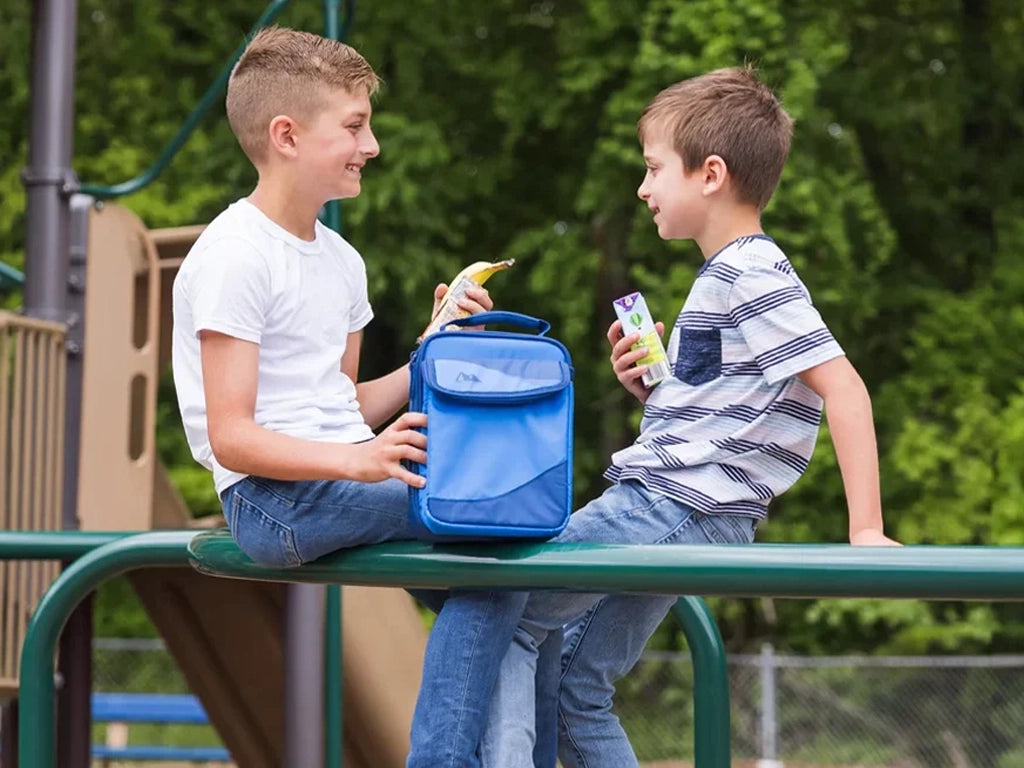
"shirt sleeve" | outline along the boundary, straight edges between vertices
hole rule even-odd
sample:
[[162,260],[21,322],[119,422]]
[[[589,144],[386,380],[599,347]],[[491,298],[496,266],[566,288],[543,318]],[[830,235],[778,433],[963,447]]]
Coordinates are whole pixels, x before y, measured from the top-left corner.
[[729,313],[768,383],[774,384],[844,354],[812,303],[804,287],[790,275],[770,267],[755,267],[743,271],[733,284],[728,299]]
[[261,340],[271,296],[271,284],[269,270],[259,251],[250,244],[238,239],[226,238],[213,243],[200,253],[190,281],[191,305],[195,334],[207,329],[258,344]]
[[374,316],[371,304],[368,297],[368,283],[366,273],[365,264],[357,253],[352,251],[359,268],[353,271],[354,278],[352,288],[352,300],[349,315],[349,333],[354,333],[366,327]]

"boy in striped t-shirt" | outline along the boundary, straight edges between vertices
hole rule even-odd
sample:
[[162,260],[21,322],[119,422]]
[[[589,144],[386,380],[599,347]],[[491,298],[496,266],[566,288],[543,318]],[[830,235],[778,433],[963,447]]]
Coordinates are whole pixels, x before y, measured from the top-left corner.
[[[637,193],[649,208],[662,239],[695,239],[705,259],[673,328],[667,350],[673,374],[648,391],[642,383],[644,348],[631,351],[638,334],[623,335],[619,320],[608,329],[612,365],[620,383],[645,406],[639,436],[633,444],[614,454],[605,476],[613,485],[573,515],[557,541],[625,543],[749,543],[771,500],[792,486],[810,462],[824,405],[843,479],[849,510],[849,537],[852,544],[894,545],[883,533],[876,445],[868,391],[810,301],[809,293],[778,246],[761,230],[760,215],[776,187],[789,151],[793,123],[771,91],[747,67],[715,71],[671,86],[657,95],[640,117],[639,131],[647,173]],[[497,768],[532,768],[535,764],[550,768],[553,725],[536,718],[535,689],[548,687],[549,672],[536,677],[539,646],[565,626],[558,708],[558,755],[565,768],[627,768],[638,763],[611,706],[615,682],[635,664],[647,641],[674,602],[676,597],[538,592],[531,595],[501,667],[479,751],[482,765]],[[471,722],[494,677],[486,663],[445,651],[462,703],[449,707],[452,693],[445,695],[445,716]],[[446,618],[497,644],[502,621],[462,610],[457,596],[445,606]],[[454,759],[444,765],[474,765]]]

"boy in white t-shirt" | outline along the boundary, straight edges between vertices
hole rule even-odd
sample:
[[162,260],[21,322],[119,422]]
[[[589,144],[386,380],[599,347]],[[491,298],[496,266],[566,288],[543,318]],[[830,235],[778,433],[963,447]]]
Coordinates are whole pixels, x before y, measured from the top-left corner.
[[[424,462],[426,437],[415,429],[426,424],[425,414],[405,413],[375,437],[373,430],[390,419],[407,403],[409,380],[407,365],[374,381],[360,382],[357,376],[363,330],[372,318],[364,264],[356,249],[316,219],[326,201],[359,195],[362,167],[380,151],[370,127],[371,99],[379,81],[366,59],[349,46],[308,33],[272,27],[256,34],[232,72],[225,103],[230,126],[258,173],[258,184],[249,196],[234,203],[211,222],[184,260],[174,285],[173,370],[184,426],[194,458],[212,471],[229,528],[239,547],[257,562],[277,566],[296,566],[339,548],[412,537],[406,521],[407,487],[424,481],[403,467],[402,460]],[[479,288],[463,306],[473,312],[492,306],[485,290]],[[438,285],[435,300],[447,290]]]
[[[363,329],[372,318],[363,259],[345,240],[316,220],[326,201],[359,195],[363,165],[380,151],[370,127],[371,100],[379,78],[363,57],[349,46],[308,33],[273,27],[256,34],[235,66],[228,84],[226,104],[230,126],[259,175],[252,194],[232,204],[207,227],[182,264],[174,285],[173,369],[178,399],[189,444],[195,459],[211,470],[230,530],[239,547],[258,563],[280,567],[298,566],[337,549],[413,537],[407,518],[408,486],[422,486],[424,479],[404,469],[402,461],[426,462],[425,414],[406,412],[375,437],[373,429],[387,422],[408,402],[409,366],[365,383],[357,377]],[[420,715],[460,693],[453,688],[436,697],[448,660],[424,666],[423,687],[433,697],[419,706],[413,721],[410,766],[440,766],[456,744],[477,746],[484,718],[437,723]],[[474,593],[463,598],[491,622],[505,620],[505,631],[486,638],[460,631],[457,646],[471,646],[496,664],[509,644],[507,638],[526,600],[525,592]],[[486,289],[475,287],[458,305],[473,314],[493,308]],[[440,283],[434,293],[435,310],[448,288]],[[443,593],[428,596],[444,616]]]

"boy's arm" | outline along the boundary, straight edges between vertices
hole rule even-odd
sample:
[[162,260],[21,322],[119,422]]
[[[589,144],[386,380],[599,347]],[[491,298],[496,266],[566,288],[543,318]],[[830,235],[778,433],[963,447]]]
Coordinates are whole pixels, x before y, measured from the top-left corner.
[[849,539],[852,545],[899,545],[884,534],[880,494],[878,459],[870,396],[860,376],[844,355],[811,368],[799,374],[799,378],[823,399],[830,432],[841,472],[849,511]]
[[[410,381],[409,366],[407,364],[384,376],[370,381],[355,383],[356,395],[364,421],[373,429],[384,423],[402,408],[408,401]],[[362,336],[362,330],[349,334],[344,355],[341,361],[341,371],[353,382],[357,382]]]
[[426,437],[414,429],[427,425],[424,414],[406,413],[374,439],[363,443],[351,444],[311,441],[274,432],[257,424],[254,418],[257,390],[259,345],[213,331],[202,331],[200,337],[203,382],[210,444],[217,461],[228,470],[280,480],[339,479],[374,482],[394,477],[412,485],[421,486],[425,480],[402,467],[402,459],[425,463]]
[[[388,420],[408,402],[410,382],[409,366],[406,364],[384,376],[373,380],[356,384],[357,399],[365,422],[374,429]],[[341,362],[342,372],[353,382],[357,382],[362,335],[361,331],[349,334],[345,353]],[[465,298],[458,302],[459,307],[472,314],[493,310],[493,302],[487,290],[479,286],[468,288]],[[435,314],[449,287],[443,283],[435,286],[433,314]]]

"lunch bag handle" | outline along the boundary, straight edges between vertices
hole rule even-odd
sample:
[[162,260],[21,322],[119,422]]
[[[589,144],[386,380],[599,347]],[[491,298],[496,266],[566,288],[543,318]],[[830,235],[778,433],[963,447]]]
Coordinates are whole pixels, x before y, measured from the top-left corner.
[[544,336],[552,326],[548,321],[523,314],[507,311],[490,311],[452,320],[448,325],[465,326],[491,324],[503,324],[515,326],[527,330],[536,331],[539,336]]

